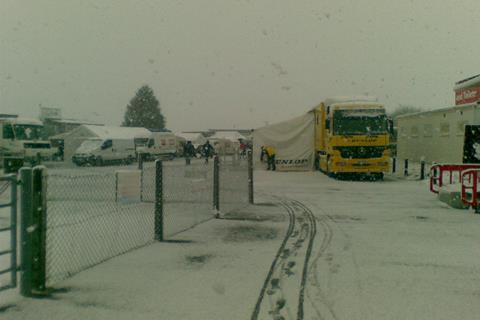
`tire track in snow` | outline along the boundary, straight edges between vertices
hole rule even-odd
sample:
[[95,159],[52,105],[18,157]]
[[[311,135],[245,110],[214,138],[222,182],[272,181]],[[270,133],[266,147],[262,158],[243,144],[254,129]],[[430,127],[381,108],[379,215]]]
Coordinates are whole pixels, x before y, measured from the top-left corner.
[[[291,307],[296,305],[297,309],[296,320],[304,320],[304,304],[306,293],[307,283],[309,272],[309,262],[312,255],[314,242],[316,234],[316,220],[311,210],[299,201],[276,197],[274,197],[279,205],[285,209],[289,216],[289,225],[287,231],[280,247],[273,261],[257,300],[251,319],[252,320],[258,320],[266,292],[269,295],[270,307],[268,314],[274,319],[295,319],[291,311]],[[298,268],[302,269],[300,277],[295,271]],[[316,311],[318,316],[323,319],[317,309]]]
[[295,216],[292,210],[287,209],[287,213],[289,217],[289,224],[285,235],[280,247],[275,256],[260,292],[258,299],[251,317],[251,320],[257,320],[260,312],[261,305],[265,295],[267,288],[271,283],[272,277],[275,270],[278,266],[278,261],[281,255],[285,248],[286,244],[288,240],[291,236],[293,232],[295,225]]
[[[331,227],[327,221],[328,215],[321,215],[317,220],[322,230],[323,238],[319,248],[316,253],[316,255],[310,266],[311,270],[309,277],[309,281],[314,288],[322,304],[325,306],[329,313],[331,318],[338,320],[338,318],[334,310],[332,304],[328,300],[325,294],[321,288],[321,283],[319,278],[318,265],[319,260],[324,254],[328,247],[329,247],[333,237],[333,231]],[[317,313],[321,320],[326,318],[323,315],[319,314],[319,307],[316,305],[315,300],[310,292],[307,287],[307,296],[312,306]]]
[[297,319],[302,320],[304,317],[304,306],[305,292],[307,279],[309,268],[309,262],[313,248],[314,241],[316,234],[316,221],[313,212],[306,206],[302,203],[296,200],[293,200],[292,203],[294,203],[298,206],[303,209],[306,216],[310,223],[310,228],[309,241],[306,254],[305,255],[305,259],[303,268],[302,273],[302,277],[299,296],[297,314]]

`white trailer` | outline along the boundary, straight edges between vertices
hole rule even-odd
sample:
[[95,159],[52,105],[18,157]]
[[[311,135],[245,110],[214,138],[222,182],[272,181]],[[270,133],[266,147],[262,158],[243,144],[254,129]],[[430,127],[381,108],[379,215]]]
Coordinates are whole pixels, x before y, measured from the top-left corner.
[[406,159],[410,161],[419,162],[424,159],[427,163],[463,163],[463,150],[465,135],[465,125],[480,125],[480,106],[479,102],[468,104],[400,116],[398,117],[397,130],[398,134],[397,139],[397,158],[402,161]]
[[[145,144],[140,144],[142,145],[137,144],[137,153],[141,153],[146,155],[147,159],[152,159],[162,157],[169,159],[173,159],[177,156],[178,148],[178,137],[170,132],[152,132],[149,137]],[[142,136],[137,136],[134,140],[138,141],[142,140]]]

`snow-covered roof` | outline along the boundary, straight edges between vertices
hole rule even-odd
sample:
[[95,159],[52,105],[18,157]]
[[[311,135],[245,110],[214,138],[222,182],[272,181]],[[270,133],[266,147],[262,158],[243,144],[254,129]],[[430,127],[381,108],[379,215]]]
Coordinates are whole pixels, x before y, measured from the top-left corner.
[[216,139],[223,140],[237,141],[240,139],[246,140],[246,137],[236,131],[218,131],[213,135],[208,138],[214,140]]
[[353,107],[360,107],[363,109],[382,109],[384,108],[382,104],[374,102],[356,101],[351,101],[353,102],[335,103],[330,105],[330,107],[334,108],[335,110],[344,109],[350,109]]
[[83,125],[81,126],[87,129],[92,133],[100,138],[106,139],[110,138],[111,139],[132,139],[136,137],[144,136],[149,137],[151,132],[148,129],[136,127],[120,127],[112,126],[90,125]]
[[453,90],[459,90],[465,88],[472,87],[470,86],[480,85],[480,74],[457,82],[456,82]]
[[71,119],[48,119],[57,123],[70,124],[75,124],[96,125],[102,125],[102,124],[90,121],[81,120]]
[[187,141],[191,141],[193,143],[202,143],[206,141],[206,138],[200,133],[189,133],[181,132],[174,134],[177,136],[183,138]]
[[0,121],[4,122],[8,122],[15,125],[38,125],[40,126],[44,124],[40,121],[41,120],[30,118],[20,118],[14,117],[16,118],[11,117],[13,118],[1,118]]
[[365,102],[369,102],[371,103],[378,102],[378,98],[373,96],[335,96],[337,97],[332,97],[325,99],[325,105],[328,106],[334,104],[340,103]]
[[190,138],[194,139],[204,135],[200,134],[202,133],[192,133],[178,132],[180,133],[176,133],[174,134],[180,137],[184,137],[186,139],[190,139]]
[[437,113],[442,112],[448,112],[452,111],[465,110],[474,107],[480,103],[468,103],[470,104],[459,105],[441,108],[438,109],[428,110],[416,112],[404,114],[397,116],[397,119],[413,117],[422,116],[429,114]]

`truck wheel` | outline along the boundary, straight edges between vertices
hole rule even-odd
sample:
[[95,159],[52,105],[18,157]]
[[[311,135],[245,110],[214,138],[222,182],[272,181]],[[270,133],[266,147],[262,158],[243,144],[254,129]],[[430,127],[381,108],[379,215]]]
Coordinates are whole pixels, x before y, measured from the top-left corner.
[[127,161],[126,159],[126,164],[129,165],[133,164],[134,160],[135,159],[131,156],[128,156]]
[[376,173],[374,176],[374,180],[377,180],[382,181],[384,179],[384,175],[383,172],[379,172],[381,173]]

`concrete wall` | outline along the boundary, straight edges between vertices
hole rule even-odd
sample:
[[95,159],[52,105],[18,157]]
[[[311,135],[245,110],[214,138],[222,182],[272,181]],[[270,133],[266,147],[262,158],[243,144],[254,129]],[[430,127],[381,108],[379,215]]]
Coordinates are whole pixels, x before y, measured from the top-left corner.
[[466,106],[459,106],[433,111],[399,117],[397,127],[398,129],[397,158],[401,160],[406,159],[419,162],[423,158],[429,163],[435,162],[440,163],[461,163],[463,154],[464,130],[465,125],[470,124],[480,124],[480,112],[477,105],[470,105]]

